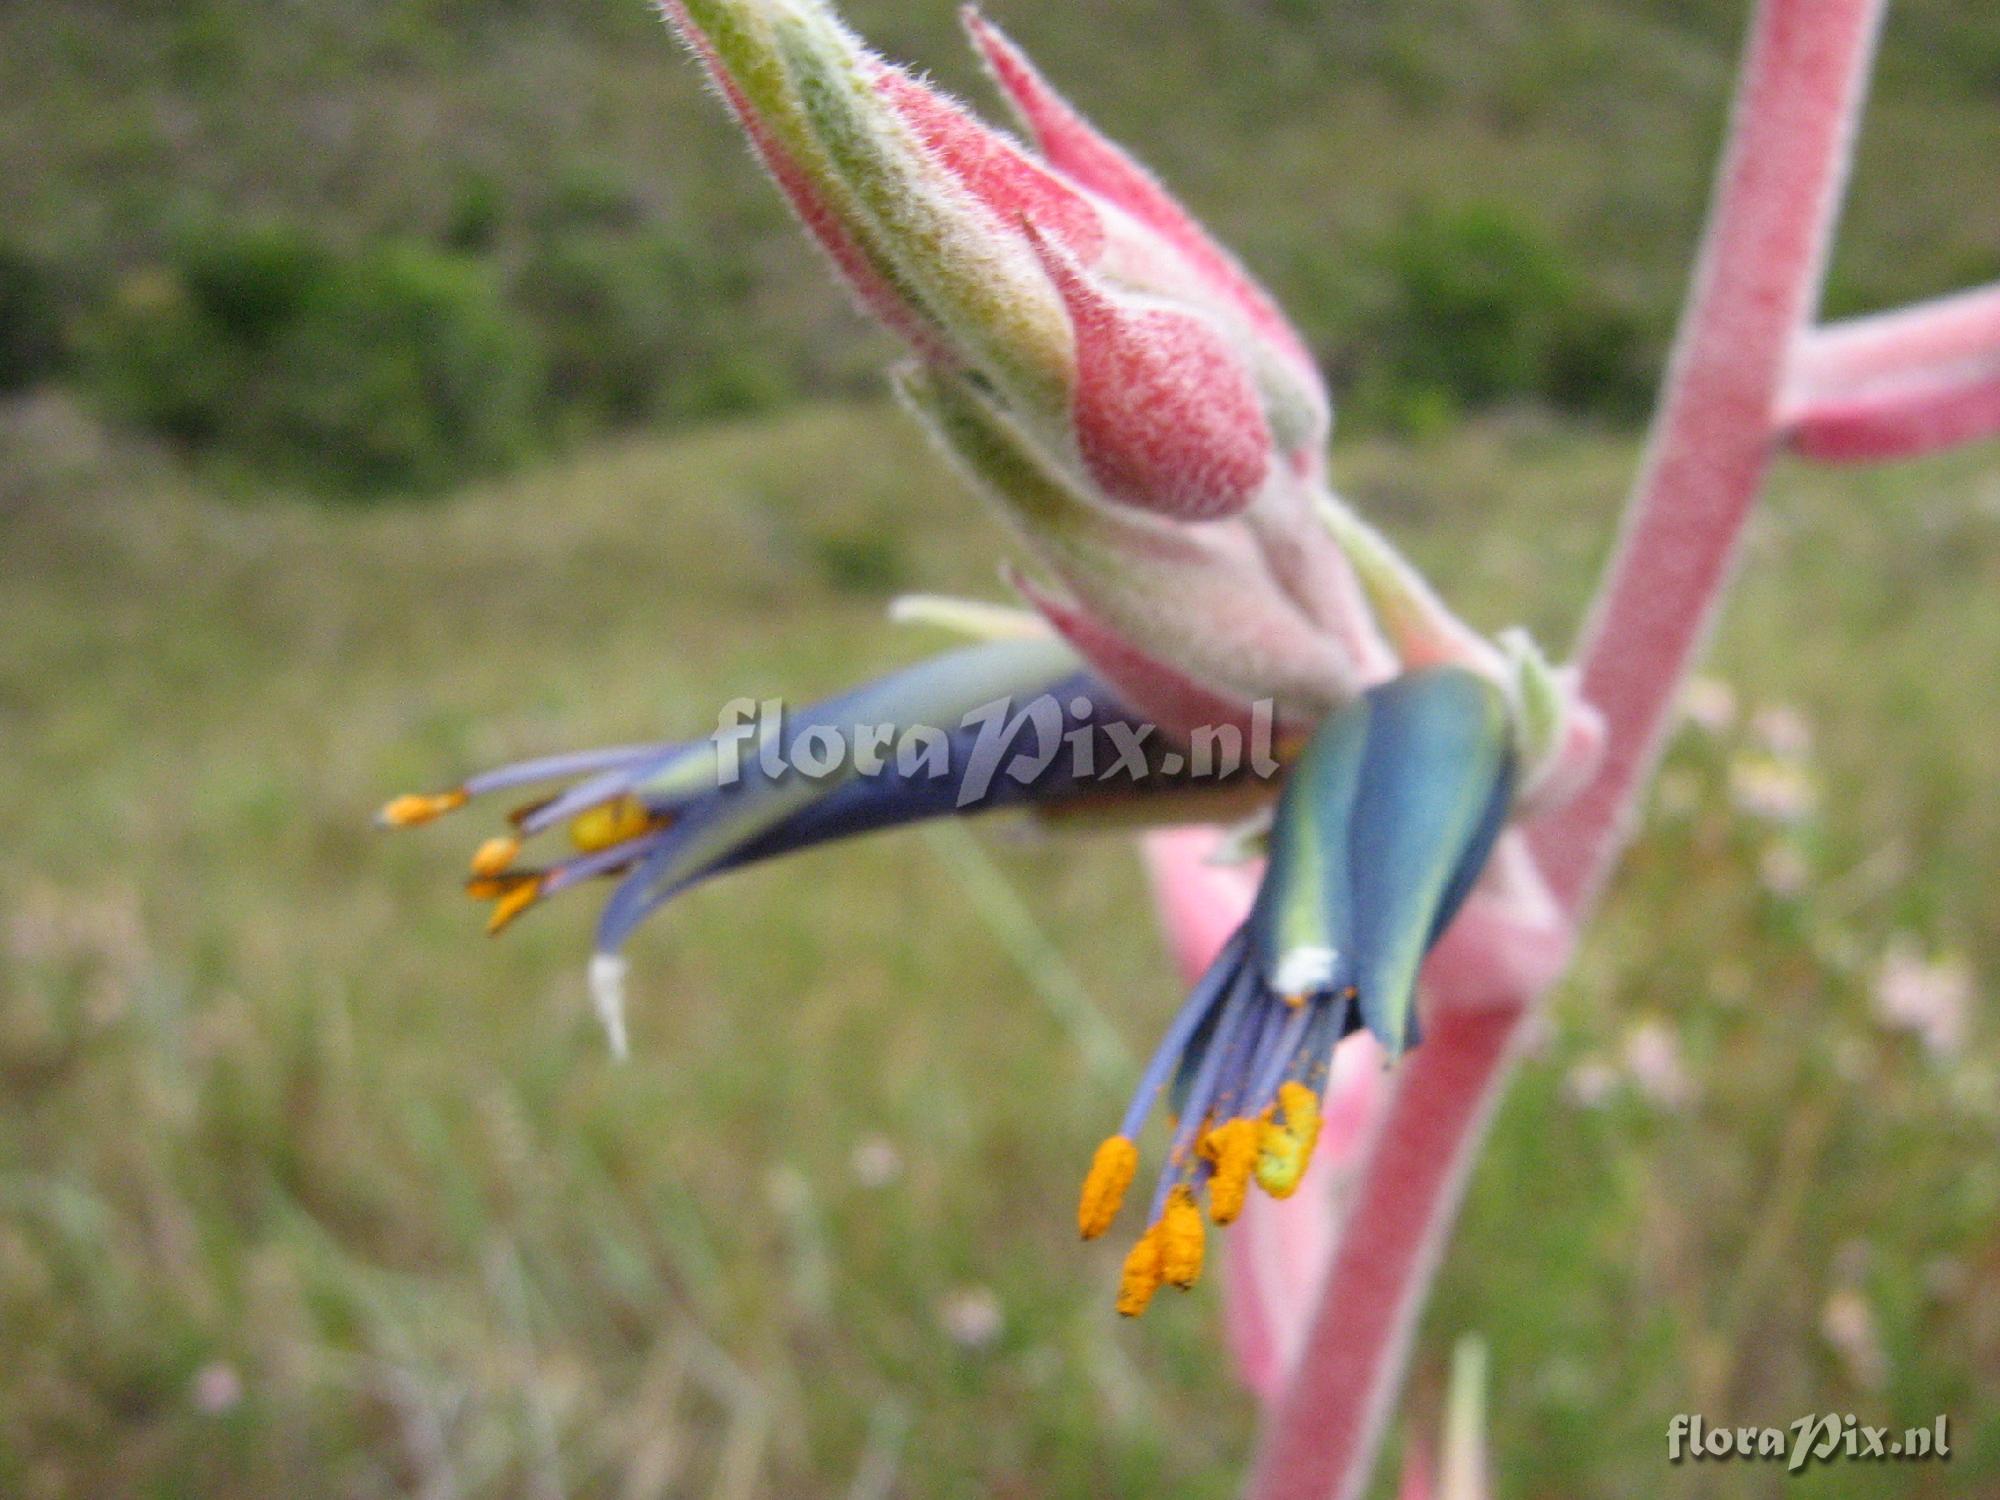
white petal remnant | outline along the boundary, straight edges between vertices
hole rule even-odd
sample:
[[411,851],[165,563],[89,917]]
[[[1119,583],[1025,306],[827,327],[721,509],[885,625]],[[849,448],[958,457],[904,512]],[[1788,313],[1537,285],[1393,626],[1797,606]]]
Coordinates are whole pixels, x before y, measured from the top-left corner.
[[630,1056],[625,1014],[625,982],[629,963],[620,955],[600,952],[592,956],[588,971],[588,982],[593,1008],[606,1033],[608,1045],[615,1059],[623,1062]]

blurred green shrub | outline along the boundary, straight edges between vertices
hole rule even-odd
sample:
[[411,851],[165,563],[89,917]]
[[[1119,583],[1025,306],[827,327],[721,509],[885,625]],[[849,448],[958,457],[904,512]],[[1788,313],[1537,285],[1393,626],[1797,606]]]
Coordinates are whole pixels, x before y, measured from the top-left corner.
[[0,243],[0,393],[24,389],[57,371],[64,353],[61,303],[54,274],[44,263],[11,245]]
[[289,225],[224,223],[180,234],[164,261],[126,276],[87,326],[83,342],[85,376],[109,410],[178,443],[218,451],[319,487],[370,494],[399,489],[428,490],[519,457],[534,441],[543,362],[533,335],[506,306],[495,272],[483,262],[404,241],[378,240],[356,254],[338,254]]
[[1624,419],[1643,413],[1650,387],[1639,320],[1593,291],[1557,246],[1496,205],[1474,205],[1415,212],[1383,240],[1375,252],[1375,291],[1356,321],[1355,384],[1348,408],[1362,423],[1411,432],[1431,429],[1469,409],[1507,401],[1537,401],[1566,412]]
[[799,382],[785,363],[784,341],[754,336],[756,279],[743,249],[710,239],[688,242],[655,227],[621,181],[574,169],[563,176],[534,224],[529,252],[515,285],[516,302],[539,329],[549,353],[548,396],[552,418],[570,428],[628,424],[648,419],[699,420],[770,407],[797,395]]

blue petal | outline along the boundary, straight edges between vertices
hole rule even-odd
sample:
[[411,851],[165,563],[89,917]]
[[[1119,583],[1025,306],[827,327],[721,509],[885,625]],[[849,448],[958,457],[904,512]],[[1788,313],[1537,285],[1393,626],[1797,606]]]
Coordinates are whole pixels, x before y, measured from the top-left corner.
[[1511,800],[1514,771],[1507,709],[1496,687],[1468,671],[1446,667],[1408,674],[1368,693],[1370,712],[1361,780],[1346,847],[1354,885],[1353,959],[1363,1021],[1395,1056],[1418,1039],[1413,1000],[1418,967],[1431,942],[1441,933],[1486,862]]

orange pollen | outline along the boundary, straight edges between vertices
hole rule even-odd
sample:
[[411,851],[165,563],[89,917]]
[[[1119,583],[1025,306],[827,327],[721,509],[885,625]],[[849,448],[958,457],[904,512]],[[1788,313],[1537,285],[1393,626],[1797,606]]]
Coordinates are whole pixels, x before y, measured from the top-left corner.
[[1303,1174],[1305,1159],[1300,1139],[1290,1128],[1265,1120],[1259,1126],[1258,1155],[1255,1167],[1255,1180],[1272,1197],[1282,1199],[1290,1197],[1295,1191]]
[[540,898],[542,881],[539,875],[523,878],[511,884],[495,898],[487,929],[490,935],[498,935]]
[[1134,1245],[1124,1261],[1116,1303],[1116,1312],[1127,1317],[1136,1317],[1144,1312],[1163,1281],[1160,1226],[1156,1224],[1146,1230]]
[[582,853],[595,852],[640,836],[654,826],[654,819],[635,797],[625,795],[581,813],[569,823],[571,840]]
[[379,810],[377,821],[385,827],[398,828],[424,824],[464,806],[470,798],[462,788],[441,793],[429,794],[405,794],[393,798]]
[[1115,1135],[1100,1142],[1084,1181],[1079,1203],[1078,1222],[1081,1235],[1086,1240],[1103,1235],[1113,1222],[1136,1171],[1138,1156],[1135,1143],[1121,1135]]
[[1316,1145],[1321,1125],[1318,1095],[1311,1089],[1293,1080],[1281,1085],[1277,1107],[1285,1119],[1282,1126],[1267,1118],[1260,1126],[1258,1157],[1255,1170],[1256,1181],[1275,1198],[1287,1198],[1296,1190]]
[[1301,1083],[1288,1082],[1279,1089],[1279,1103],[1285,1115],[1288,1126],[1297,1133],[1301,1141],[1303,1154],[1309,1160],[1316,1145],[1322,1123],[1319,1093]]
[[1161,1274],[1165,1281],[1181,1289],[1192,1287],[1201,1274],[1204,1258],[1205,1232],[1201,1213],[1188,1187],[1179,1185],[1171,1191],[1159,1225]]
[[518,857],[522,848],[521,839],[510,836],[495,836],[484,841],[475,852],[470,863],[471,874],[480,877],[493,877],[502,874]]
[[1208,1192],[1210,1216],[1216,1225],[1227,1225],[1239,1216],[1245,1201],[1248,1185],[1259,1156],[1259,1121],[1239,1116],[1210,1131],[1202,1140],[1202,1155],[1215,1166]]

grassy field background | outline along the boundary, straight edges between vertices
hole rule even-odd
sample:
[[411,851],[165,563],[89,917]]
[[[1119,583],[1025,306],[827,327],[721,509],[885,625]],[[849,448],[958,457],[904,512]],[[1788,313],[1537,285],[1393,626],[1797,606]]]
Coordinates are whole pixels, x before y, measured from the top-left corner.
[[[1228,1496],[1244,1468],[1253,1415],[1229,1374],[1213,1285],[1124,1325],[1109,1310],[1117,1253],[1074,1240],[1075,1181],[1176,999],[1128,839],[951,826],[821,851],[696,892],[633,945],[634,1059],[614,1066],[587,1014],[582,973],[594,901],[568,898],[490,942],[456,885],[481,822],[386,838],[369,825],[383,797],[521,754],[703,729],[728,698],[819,695],[940,644],[881,618],[903,588],[998,595],[998,533],[875,394],[888,341],[861,330],[646,7],[549,0],[57,0],[0,8],[0,1103],[0,1498],[154,1500]],[[1859,474],[1781,468],[1698,696],[1614,893],[1503,1112],[1421,1334],[1409,1406],[1434,1409],[1454,1340],[1484,1337],[1502,1499],[1988,1496],[2000,1491],[2000,879],[2000,455],[1992,448]],[[1523,623],[1565,648],[1636,457],[1635,405],[1662,359],[1725,109],[1741,0],[1134,0],[1012,4],[994,11],[1114,133],[1135,143],[1293,307],[1336,385],[1338,479],[1488,628]],[[1898,0],[1828,298],[1844,315],[2000,276],[2000,11],[1959,0]],[[1673,1414],[1761,1426],[1831,1409],[1897,1428],[1951,1418],[1952,1462],[1819,1471],[1665,1463]],[[972,92],[948,5],[855,0],[870,36]]]
[[[0,958],[0,1493],[25,1496],[1228,1495],[1245,1459],[1251,1413],[1229,1378],[1212,1286],[1123,1325],[1108,1309],[1116,1253],[1074,1242],[1074,1177],[1120,1104],[1129,1054],[1146,1047],[1176,1000],[1126,842],[910,832],[821,852],[698,892],[635,944],[635,1058],[614,1066],[586,1014],[581,973],[592,902],[568,899],[491,942],[454,887],[473,828],[384,837],[368,825],[381,797],[513,754],[699,728],[728,696],[819,692],[929,647],[882,624],[883,598],[909,583],[993,593],[994,536],[892,412],[831,406],[670,442],[637,440],[424,507],[346,512],[277,497],[223,500],[53,396],[11,405],[0,428],[0,725],[4,725]],[[1502,1496],[1985,1495],[2000,1481],[2000,1043],[1976,1004],[1965,1039],[1934,1053],[1876,1015],[1877,972],[1898,941],[1992,985],[1999,762],[1990,665],[2000,654],[2000,467],[1984,452],[1859,476],[1784,471],[1715,654],[1739,704],[1737,727],[1684,733],[1643,839],[1503,1114],[1424,1330],[1413,1389],[1424,1403],[1461,1332],[1491,1343]],[[1522,418],[1476,424],[1428,445],[1355,444],[1340,472],[1489,627],[1523,619],[1559,643],[1606,536],[1632,446]],[[1794,1482],[1742,1466],[1668,1469],[1662,1435],[1677,1410],[1763,1423],[1830,1408],[1901,1427],[1950,1413],[1958,1448],[1950,1465],[1842,1468]]]
[[[225,466],[340,495],[434,490],[614,431],[700,423],[812,399],[871,397],[889,341],[862,337],[698,76],[643,0],[320,0],[49,0],[0,12],[0,391],[50,377],[77,385],[101,409]],[[1115,0],[1087,5],[1011,0],[993,12],[1115,137],[1131,143],[1272,286],[1338,384],[1345,431],[1436,431],[1462,412],[1518,400],[1614,423],[1638,419],[1671,328],[1725,116],[1744,0]],[[2000,276],[2000,13],[1967,0],[1897,0],[1827,299],[1836,315],[1888,306]],[[951,0],[856,0],[847,11],[871,40],[999,115],[962,41]]]

